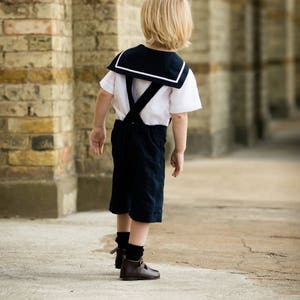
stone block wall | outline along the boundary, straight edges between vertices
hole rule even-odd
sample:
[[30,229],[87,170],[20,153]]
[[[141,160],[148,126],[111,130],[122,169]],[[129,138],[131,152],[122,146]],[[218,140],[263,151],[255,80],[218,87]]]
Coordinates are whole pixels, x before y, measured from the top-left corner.
[[118,28],[118,42],[119,50],[123,50],[128,48],[139,44],[144,42],[144,40],[140,25],[140,9],[142,1],[138,0],[117,0]]
[[[17,215],[35,217],[58,217],[79,210],[107,208],[111,189],[112,164],[110,137],[115,112],[111,111],[107,119],[107,137],[104,154],[96,158],[91,152],[88,140],[93,121],[94,107],[100,80],[107,72],[106,67],[113,57],[122,50],[144,41],[140,27],[140,0],[3,0],[0,4],[0,207],[0,216]],[[295,109],[295,98],[300,103],[300,13],[299,0],[191,0],[195,26],[191,46],[179,52],[190,66],[196,77],[204,109],[189,114],[188,154],[212,156],[219,156],[231,150],[236,143],[251,145],[257,139],[267,136],[270,113],[274,116],[290,116]]]
[[76,178],[74,164],[73,118],[72,55],[71,4],[71,0],[43,1],[14,1],[6,0],[0,2],[0,48],[1,52],[0,71],[0,155],[1,159],[0,170],[0,215],[7,215],[12,214],[30,216],[59,216],[76,211]]

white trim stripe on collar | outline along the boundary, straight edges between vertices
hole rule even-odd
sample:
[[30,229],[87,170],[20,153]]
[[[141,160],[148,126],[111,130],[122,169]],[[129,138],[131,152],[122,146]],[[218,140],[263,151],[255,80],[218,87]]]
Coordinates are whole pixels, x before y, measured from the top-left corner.
[[138,71],[131,69],[119,66],[119,61],[121,57],[125,51],[123,51],[119,56],[116,63],[115,68],[121,69],[127,71],[128,71],[142,75],[145,75],[154,78],[160,79],[174,83],[178,83],[185,67],[185,62],[183,62],[183,64],[178,76],[176,80],[173,80],[168,78],[155,75],[143,72]]

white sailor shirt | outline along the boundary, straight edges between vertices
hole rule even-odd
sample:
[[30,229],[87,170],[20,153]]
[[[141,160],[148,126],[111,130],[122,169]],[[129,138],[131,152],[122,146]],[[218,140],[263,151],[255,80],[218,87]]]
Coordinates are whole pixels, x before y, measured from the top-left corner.
[[[192,71],[186,67],[184,62],[172,51],[170,57],[168,66],[172,66],[171,68],[160,64],[161,69],[153,69],[155,62],[151,64],[151,59],[157,61],[162,56],[163,62],[168,52],[147,48],[143,44],[131,49],[134,49],[132,56],[141,60],[150,61],[148,70],[144,65],[145,72],[141,72],[141,69],[133,71],[134,62],[130,59],[124,60],[130,55],[124,55],[123,61],[119,61],[123,52],[117,56],[109,67],[110,70],[100,82],[100,85],[104,90],[113,95],[113,99],[112,104],[118,119],[123,121],[130,109],[127,93],[126,84],[126,75],[134,76],[133,83],[133,96],[136,101],[149,86],[152,80],[157,82],[163,85],[151,100],[145,107],[140,114],[143,121],[146,125],[163,125],[168,126],[171,114],[175,114],[194,111],[202,108],[201,101],[195,77]],[[123,67],[118,70],[117,66]],[[176,62],[178,66],[176,71]],[[175,72],[178,72],[178,77]]]

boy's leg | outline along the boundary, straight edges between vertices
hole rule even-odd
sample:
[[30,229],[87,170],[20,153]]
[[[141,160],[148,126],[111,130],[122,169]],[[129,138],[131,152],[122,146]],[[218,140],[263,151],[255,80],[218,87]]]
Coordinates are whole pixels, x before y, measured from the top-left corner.
[[127,249],[130,231],[131,225],[131,219],[128,214],[121,214],[117,215],[117,236],[116,241],[118,245],[118,248],[123,249]]
[[132,220],[129,241],[126,253],[126,258],[123,262],[120,275],[121,279],[126,280],[148,280],[161,278],[159,272],[148,267],[143,263],[142,258],[144,250],[144,246],[146,242],[149,230],[150,223],[145,223],[139,222]]
[[138,261],[142,258],[144,250],[144,246],[146,242],[148,235],[150,223],[145,223],[139,222],[132,220],[129,241],[127,249],[126,257],[130,260]]
[[117,269],[121,269],[122,263],[126,256],[126,251],[128,247],[128,243],[130,231],[131,223],[131,219],[128,214],[121,214],[117,215],[117,236],[115,240],[118,245],[115,249],[111,251],[112,255],[115,251],[117,253],[115,261],[115,266]]
[[120,232],[130,232],[131,224],[131,219],[128,214],[128,213],[124,214],[121,214],[117,215],[117,231]]
[[[128,214],[118,214],[117,217],[117,236],[116,240],[119,249],[128,249],[128,243],[130,243],[132,247],[131,252],[136,248],[139,254],[141,253],[140,257],[136,258],[136,260],[140,259],[143,253],[142,252],[143,246],[145,245],[149,230],[150,223],[145,223],[134,221],[130,218]],[[138,254],[134,253],[133,252],[135,258]]]
[[135,245],[140,246],[144,246],[146,242],[148,235],[150,223],[145,223],[139,222],[132,220],[130,234],[129,243]]

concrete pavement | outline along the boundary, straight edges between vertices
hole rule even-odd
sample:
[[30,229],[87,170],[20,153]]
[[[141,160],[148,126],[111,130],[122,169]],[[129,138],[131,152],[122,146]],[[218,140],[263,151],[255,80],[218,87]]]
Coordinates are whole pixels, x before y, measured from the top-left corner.
[[107,212],[96,212],[80,213],[59,219],[32,220],[16,219],[0,219],[0,299],[183,299],[218,299],[285,300],[300,299],[300,124],[297,118],[293,120],[277,122],[272,125],[273,138],[246,149],[241,148],[228,156],[215,159],[199,159],[186,162],[184,173],[180,178],[174,179],[170,177],[171,169],[167,169],[164,218],[163,223],[152,226],[145,254],[145,260],[152,266],[160,270],[162,278],[158,281],[140,282],[123,282],[118,279],[118,271],[113,269],[113,258],[108,252],[114,245],[114,217]]

